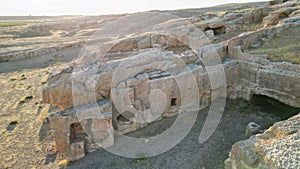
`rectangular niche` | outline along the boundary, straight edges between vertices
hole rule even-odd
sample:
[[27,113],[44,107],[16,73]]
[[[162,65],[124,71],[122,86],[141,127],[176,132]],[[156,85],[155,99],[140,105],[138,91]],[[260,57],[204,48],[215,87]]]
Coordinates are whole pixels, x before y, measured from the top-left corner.
[[171,107],[173,107],[177,106],[177,98],[171,98]]

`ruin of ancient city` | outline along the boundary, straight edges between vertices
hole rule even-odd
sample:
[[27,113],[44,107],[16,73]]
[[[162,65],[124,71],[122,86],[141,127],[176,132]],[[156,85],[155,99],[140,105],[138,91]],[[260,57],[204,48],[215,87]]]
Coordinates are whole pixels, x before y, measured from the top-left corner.
[[61,1],[57,0],[0,0],[0,169],[54,169],[58,168],[83,169],[253,169],[300,169],[300,0],[294,0],[207,0],[199,1],[159,0],[146,1],[126,0],[122,1],[70,0]]

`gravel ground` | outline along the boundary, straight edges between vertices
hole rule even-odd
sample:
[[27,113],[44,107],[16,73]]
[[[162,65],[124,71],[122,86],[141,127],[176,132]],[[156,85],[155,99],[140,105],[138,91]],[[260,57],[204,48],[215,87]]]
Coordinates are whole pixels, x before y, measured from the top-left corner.
[[[219,169],[224,168],[224,160],[229,157],[227,156],[231,149],[231,145],[240,140],[246,139],[244,135],[246,126],[248,123],[253,121],[261,125],[263,129],[266,129],[276,122],[282,119],[272,114],[275,111],[271,109],[267,112],[266,111],[262,112],[263,108],[251,104],[241,100],[227,100],[226,108],[221,121],[217,129],[209,140],[203,144],[199,144],[198,141],[199,135],[206,118],[208,111],[207,109],[199,112],[197,120],[189,134],[176,146],[172,149],[160,155],[150,158],[131,159],[117,156],[103,150],[88,154],[84,159],[71,163],[68,168],[88,168],[111,169],[151,169],[149,168],[160,169]],[[147,127],[129,134],[129,136],[138,137],[144,137],[148,135],[154,135],[162,132],[170,126],[177,117],[171,117],[152,124]]]

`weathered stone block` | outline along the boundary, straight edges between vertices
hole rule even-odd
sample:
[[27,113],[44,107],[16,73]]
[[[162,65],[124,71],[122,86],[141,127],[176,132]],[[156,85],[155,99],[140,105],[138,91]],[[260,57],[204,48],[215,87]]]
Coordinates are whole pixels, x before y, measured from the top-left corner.
[[138,41],[138,48],[141,49],[151,48],[152,47],[151,42],[151,38],[147,36],[147,37],[144,38]]
[[85,156],[84,141],[78,141],[80,142],[75,142],[70,145],[70,152],[68,154],[67,158],[69,161],[73,161],[78,160],[84,157]]
[[[97,147],[106,148],[113,145],[114,141],[113,131],[112,124],[112,116],[102,111],[106,111],[109,104],[102,103],[96,104],[76,109],[79,110],[83,110],[78,112],[74,109],[69,109],[62,112],[51,114],[48,116],[50,122],[51,128],[54,132],[54,138],[56,146],[57,151],[61,152],[68,160],[72,161],[77,160],[85,156],[85,152],[89,152],[95,150]],[[97,143],[95,146],[95,142]]]

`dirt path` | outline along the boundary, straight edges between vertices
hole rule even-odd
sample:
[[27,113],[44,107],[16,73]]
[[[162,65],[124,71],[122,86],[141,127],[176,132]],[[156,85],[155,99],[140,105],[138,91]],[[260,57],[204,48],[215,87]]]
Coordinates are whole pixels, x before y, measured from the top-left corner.
[[28,59],[24,60],[19,60],[8,62],[0,62],[0,73],[6,73],[10,72],[19,71],[26,69],[32,69],[45,68],[58,63],[62,63],[69,62],[74,59],[78,58],[80,51],[83,47],[78,47],[76,48],[69,48],[57,51],[58,52],[49,53],[41,56]]

